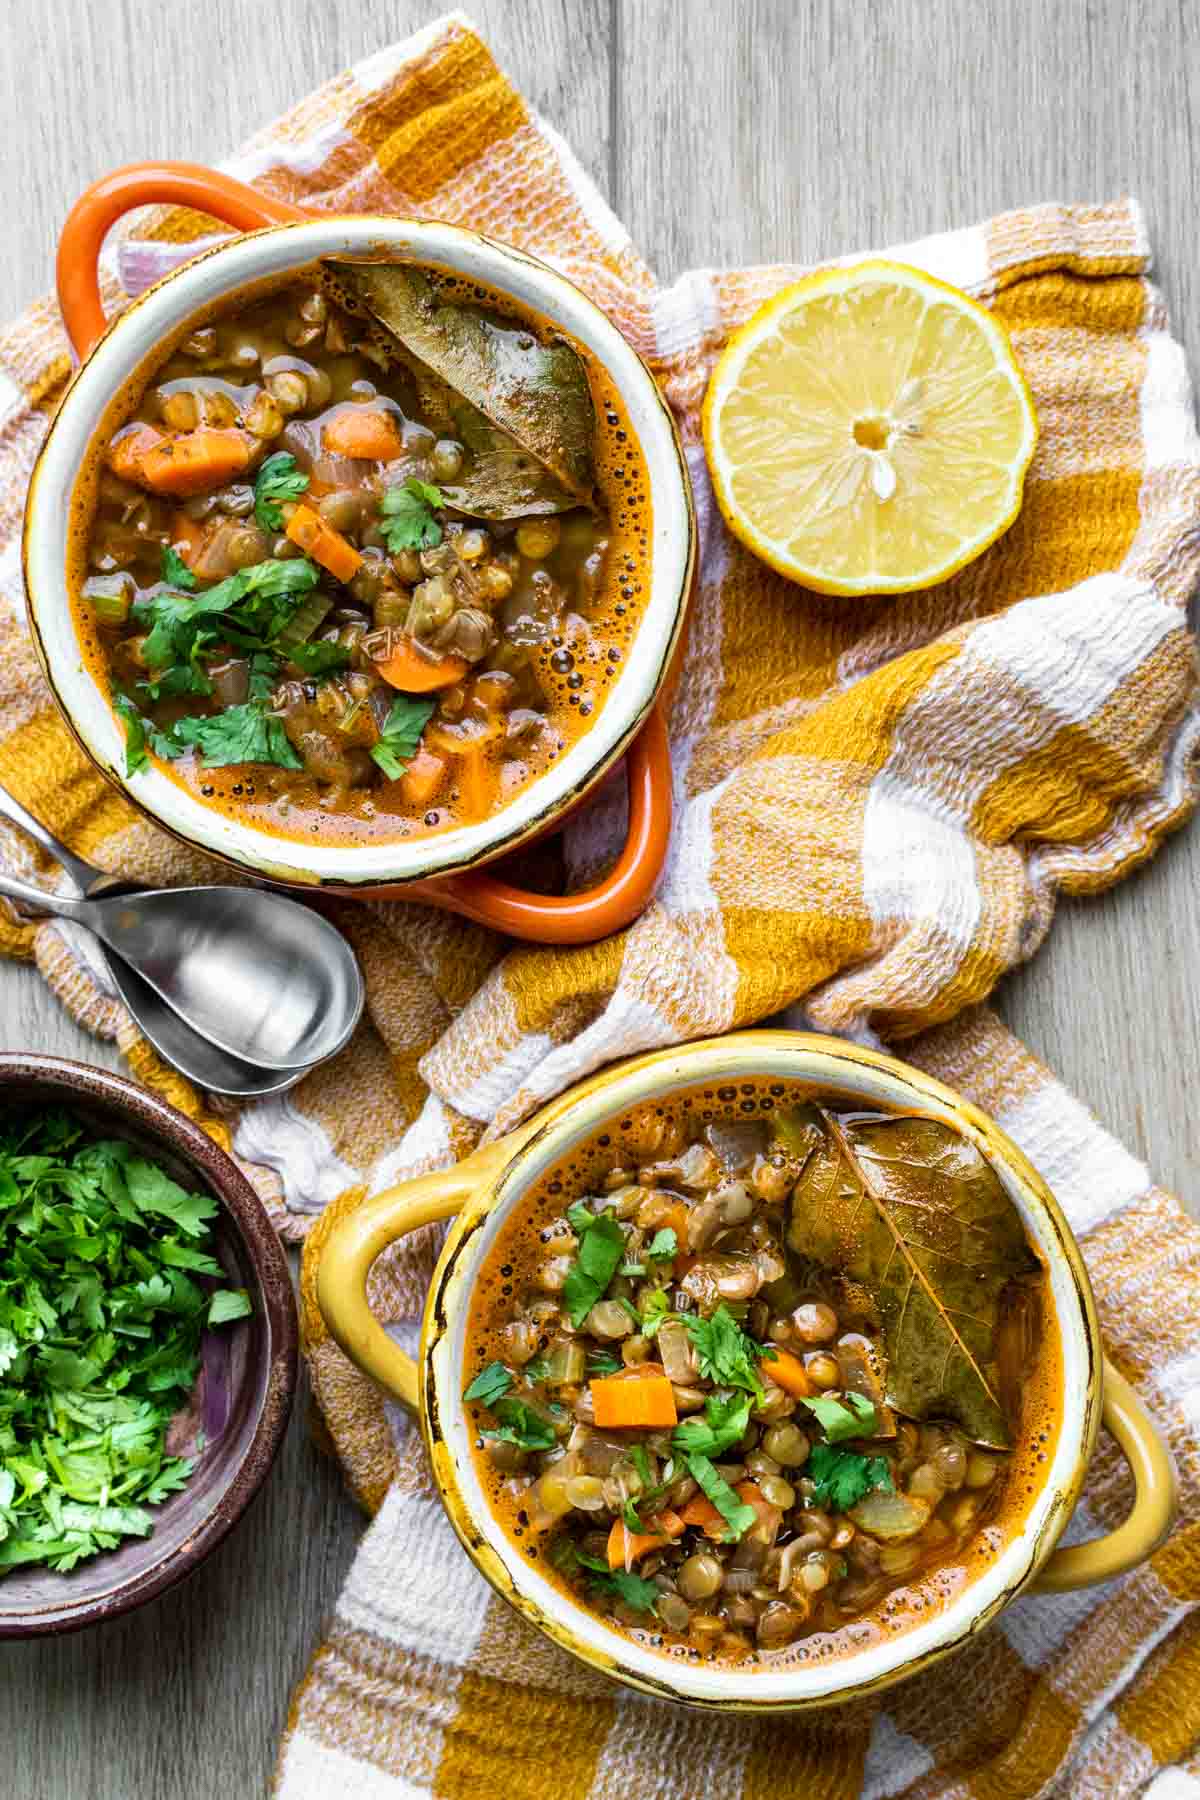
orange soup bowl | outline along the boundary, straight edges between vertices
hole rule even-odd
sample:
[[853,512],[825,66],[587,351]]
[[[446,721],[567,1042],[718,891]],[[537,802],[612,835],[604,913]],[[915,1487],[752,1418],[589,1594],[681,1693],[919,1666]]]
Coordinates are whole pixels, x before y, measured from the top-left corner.
[[[419,898],[536,942],[587,942],[626,925],[649,902],[665,859],[671,816],[671,771],[660,694],[682,637],[695,557],[695,527],[687,469],[670,411],[645,364],[599,308],[562,275],[527,254],[450,224],[392,217],[310,215],[221,174],[190,165],[164,164],[121,169],[87,190],[65,223],[58,256],[58,291],[64,321],[81,364],[55,416],[31,479],[25,518],[24,567],[32,632],[51,690],[77,740],[107,778],[156,824],[249,876],[328,893]],[[299,844],[211,808],[154,765],[125,774],[122,726],[85,660],[67,586],[73,537],[82,527],[80,496],[124,397],[131,400],[169,350],[224,301],[325,258],[382,253],[439,266],[481,282],[570,334],[613,382],[643,453],[648,474],[651,521],[646,603],[635,638],[594,724],[562,756],[484,820],[418,839],[361,845]],[[592,889],[557,897],[528,892],[481,867],[554,827],[624,754],[630,794],[628,838],[610,874]],[[124,212],[152,203],[191,207],[226,222],[240,234],[175,269],[109,323],[100,298],[98,260],[106,231]]]
[[[1112,1579],[1145,1560],[1165,1537],[1175,1515],[1175,1477],[1170,1454],[1139,1397],[1103,1354],[1094,1301],[1080,1250],[1056,1200],[1029,1162],[993,1121],[942,1083],[891,1057],[835,1039],[789,1032],[751,1031],[654,1053],[607,1069],[550,1103],[517,1130],[450,1169],[401,1184],[369,1199],[334,1228],[318,1263],[318,1297],[325,1321],[348,1357],[419,1417],[441,1501],[466,1552],[497,1591],[552,1639],[589,1666],[643,1691],[714,1710],[811,1710],[872,1692],[925,1668],[971,1638],[1020,1593],[1070,1590]],[[506,1533],[489,1502],[472,1454],[475,1432],[464,1397],[469,1317],[483,1267],[505,1224],[594,1137],[697,1088],[719,1091],[741,1082],[789,1084],[857,1109],[924,1113],[949,1125],[978,1146],[1012,1200],[1044,1272],[1044,1350],[1058,1373],[1038,1437],[1022,1464],[1020,1507],[987,1557],[956,1574],[941,1597],[892,1626],[881,1623],[847,1651],[795,1659],[795,1647],[756,1669],[672,1656],[634,1640],[579,1603]],[[365,1295],[370,1264],[386,1247],[424,1224],[454,1218],[431,1283],[415,1363],[372,1316]],[[1129,1516],[1106,1536],[1067,1547],[1058,1542],[1078,1502],[1101,1423],[1112,1433],[1131,1468],[1137,1493]]]

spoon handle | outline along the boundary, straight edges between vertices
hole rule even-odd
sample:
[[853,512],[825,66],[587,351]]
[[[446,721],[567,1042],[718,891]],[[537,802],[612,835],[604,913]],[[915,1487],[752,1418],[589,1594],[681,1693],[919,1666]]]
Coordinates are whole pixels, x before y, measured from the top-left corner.
[[25,809],[7,790],[0,786],[0,814],[23,830],[51,855],[70,876],[81,892],[85,894],[100,872],[65,846],[38,820]]
[[71,897],[54,894],[5,874],[0,874],[0,895],[16,900],[40,915],[48,914],[72,920],[86,925],[88,921],[88,903]]

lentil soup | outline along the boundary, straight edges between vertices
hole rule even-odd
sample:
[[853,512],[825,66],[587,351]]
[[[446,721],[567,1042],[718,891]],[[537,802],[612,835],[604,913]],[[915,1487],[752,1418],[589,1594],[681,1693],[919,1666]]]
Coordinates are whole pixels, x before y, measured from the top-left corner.
[[507,1537],[556,1585],[640,1643],[676,1657],[759,1666],[849,1654],[916,1625],[958,1595],[1019,1532],[1057,1442],[1061,1360],[1043,1268],[997,1175],[971,1142],[925,1114],[864,1112],[791,1083],[766,1082],[692,1089],[667,1105],[636,1107],[547,1175],[498,1235],[472,1295],[464,1376],[477,1474]]
[[553,764],[596,720],[631,648],[649,585],[650,496],[645,462],[614,385],[588,351],[508,298],[445,270],[406,261],[326,261],[223,302],[180,333],[145,379],[113,402],[98,460],[79,482],[71,585],[74,617],[89,666],[124,723],[129,773],[152,759],[209,805],[294,841],[359,844],[417,838],[487,819]]

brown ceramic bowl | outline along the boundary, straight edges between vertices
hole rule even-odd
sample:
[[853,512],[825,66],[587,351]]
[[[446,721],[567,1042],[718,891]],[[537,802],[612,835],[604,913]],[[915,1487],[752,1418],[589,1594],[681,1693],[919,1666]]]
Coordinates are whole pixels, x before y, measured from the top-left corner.
[[123,1138],[160,1163],[181,1185],[207,1190],[221,1205],[214,1227],[214,1252],[234,1286],[246,1287],[255,1305],[251,1316],[210,1336],[205,1353],[204,1446],[187,1486],[156,1509],[153,1533],[87,1560],[70,1573],[18,1569],[0,1578],[0,1639],[66,1632],[114,1618],[156,1596],[192,1572],[232,1529],[262,1486],[284,1436],[296,1382],[298,1338],[295,1305],[285,1254],[258,1197],[230,1158],[182,1114],[131,1081],[98,1068],[53,1057],[0,1052],[0,1115],[53,1105],[67,1109],[106,1136]]

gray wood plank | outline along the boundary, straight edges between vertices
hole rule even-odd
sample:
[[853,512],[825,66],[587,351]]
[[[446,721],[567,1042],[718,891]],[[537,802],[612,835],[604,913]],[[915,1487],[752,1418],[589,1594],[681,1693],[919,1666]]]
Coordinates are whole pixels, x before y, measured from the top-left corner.
[[[40,1800],[193,1800],[259,1794],[266,1788],[292,1687],[302,1673],[350,1562],[363,1522],[334,1469],[310,1444],[302,1396],[277,1468],[246,1523],[183,1588],[110,1627],[74,1638],[0,1648],[0,1737],[8,1759],[0,1789]],[[35,7],[0,0],[6,55],[0,62],[0,108],[10,127],[0,138],[0,200],[5,212],[5,256],[0,259],[0,317],[6,317],[52,285],[56,230],[83,185],[124,161],[161,157],[215,159],[342,67],[423,25],[436,10],[408,0],[367,0],[343,9],[309,0],[272,8],[257,0],[207,0],[200,13],[147,0],[63,0]],[[518,9],[487,0],[471,9],[497,54],[535,104],[566,132],[586,166],[607,188],[610,150],[608,9],[579,0],[529,0]],[[0,966],[0,1042],[116,1065],[116,1053],[79,1032],[30,969]]]
[[[1200,90],[1186,75],[1200,66],[1200,12],[1158,0],[1131,7],[1114,0],[1061,0],[1054,6],[1020,0],[906,0],[890,6],[845,6],[830,0],[709,0],[699,9],[665,0],[619,0],[614,205],[662,278],[694,265],[821,257],[884,246],[1039,200],[1093,200],[1136,192],[1146,212],[1160,280],[1194,367],[1200,354],[1200,279],[1193,240],[1200,209]],[[1200,869],[1200,837],[1194,829],[1172,843],[1153,865],[1103,898],[1066,903],[1037,959],[1002,986],[998,1002],[1009,1023],[1184,1199],[1200,1198],[1200,1143],[1191,1127],[1193,1074],[1200,1037],[1200,915],[1193,901]]]

